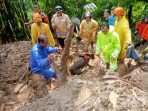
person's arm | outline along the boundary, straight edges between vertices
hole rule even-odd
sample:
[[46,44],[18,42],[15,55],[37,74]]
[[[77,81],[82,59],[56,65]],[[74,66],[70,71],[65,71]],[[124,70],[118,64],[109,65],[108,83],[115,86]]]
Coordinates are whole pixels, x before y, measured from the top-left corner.
[[92,32],[96,32],[98,28],[98,24],[95,20],[94,22]]
[[32,44],[33,46],[37,41],[37,32],[35,27],[34,24],[31,26],[31,32]]
[[71,21],[69,17],[68,16],[67,14],[66,21],[66,22],[68,29],[70,29],[71,23]]
[[56,26],[54,22],[54,14],[51,20],[51,23],[53,30],[56,30]]
[[94,41],[96,36],[98,27],[98,24],[95,20],[94,24],[93,29],[92,41]]
[[48,24],[46,31],[47,29],[47,33],[48,41],[50,45],[50,46],[54,47],[55,46],[55,42],[53,36],[49,27],[49,26]]
[[48,54],[52,54],[57,52],[58,50],[58,49],[54,47],[50,47],[49,44],[46,48],[46,49],[48,53]]
[[114,39],[113,45],[114,43],[114,48],[115,46],[113,53],[112,51],[112,56],[115,58],[117,58],[120,52],[121,48],[119,37],[117,33],[115,33],[114,36],[113,41]]
[[132,43],[131,36],[131,32],[130,28],[126,26],[127,27],[123,27],[123,31],[124,43],[127,44],[131,44]]
[[101,30],[98,34],[97,38],[96,47],[96,55],[100,55],[101,53]]
[[37,50],[36,50],[33,52],[34,58],[38,66],[42,68],[47,66],[51,66],[49,65],[53,62],[49,60],[48,61],[48,57],[44,59],[44,57],[43,59],[39,51]]
[[49,20],[47,15],[44,15],[43,19],[46,24],[49,24]]
[[83,32],[82,33],[83,27],[83,21],[81,22],[79,27],[80,27],[79,37],[81,38],[81,36]]
[[29,25],[35,22],[32,20],[28,21],[30,22],[25,23],[25,25]]

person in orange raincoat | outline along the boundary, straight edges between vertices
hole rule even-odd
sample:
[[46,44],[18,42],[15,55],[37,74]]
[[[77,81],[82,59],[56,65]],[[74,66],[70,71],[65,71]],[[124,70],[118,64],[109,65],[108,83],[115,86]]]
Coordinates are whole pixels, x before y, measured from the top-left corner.
[[115,32],[117,32],[119,36],[121,47],[121,51],[118,57],[119,60],[123,60],[126,56],[126,49],[129,43],[130,44],[132,42],[131,39],[131,31],[129,27],[129,23],[124,14],[124,9],[121,7],[117,7],[113,12],[113,13],[115,16],[116,21],[115,24],[114,28]]
[[139,47],[139,46],[148,42],[148,15],[146,16],[145,16],[142,22],[137,22],[135,29],[136,29],[138,33],[141,38],[140,41],[136,42],[134,45],[135,48]]
[[38,38],[40,35],[44,35],[47,36],[48,40],[48,44],[51,46],[55,46],[55,42],[52,34],[50,30],[49,25],[42,22],[42,19],[40,14],[38,13],[34,13],[33,15],[33,19],[35,23],[34,22],[31,26],[31,31],[32,45],[33,45],[37,42]]

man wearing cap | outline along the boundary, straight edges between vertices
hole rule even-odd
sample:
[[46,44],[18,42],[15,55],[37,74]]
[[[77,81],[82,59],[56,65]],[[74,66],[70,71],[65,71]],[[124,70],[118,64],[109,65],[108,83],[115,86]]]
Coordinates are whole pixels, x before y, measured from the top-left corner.
[[124,15],[124,9],[121,7],[117,7],[113,12],[115,16],[116,21],[115,24],[114,28],[115,32],[117,32],[119,36],[121,47],[121,51],[118,58],[120,60],[124,60],[124,59],[126,56],[126,49],[129,43],[130,45],[132,41],[131,40],[131,31],[129,27],[129,23],[125,16]]
[[56,79],[56,75],[54,70],[52,69],[51,65],[54,59],[54,55],[53,54],[61,50],[58,48],[54,48],[49,46],[48,44],[48,40],[46,36],[44,35],[40,35],[38,39],[38,41],[32,48],[30,54],[30,67],[32,72],[36,74],[42,75],[45,79],[47,81],[49,81],[51,79]]
[[31,31],[32,45],[33,45],[37,42],[38,38],[40,35],[44,35],[47,36],[48,40],[48,44],[51,46],[55,46],[55,42],[52,34],[50,30],[49,25],[46,24],[42,22],[42,19],[40,14],[38,13],[34,13],[33,16],[34,23],[31,25]]
[[80,26],[80,30],[79,37],[84,41],[90,45],[92,46],[93,49],[93,43],[96,36],[96,34],[98,27],[98,23],[94,20],[91,18],[91,13],[90,12],[86,12],[85,17],[85,19],[81,22]]
[[69,29],[71,24],[71,22],[68,16],[68,15],[63,13],[63,10],[61,6],[58,6],[54,9],[56,10],[56,14],[54,14],[51,20],[52,28],[55,30],[56,36],[58,39],[58,41],[61,47],[64,48],[64,41],[68,34]]

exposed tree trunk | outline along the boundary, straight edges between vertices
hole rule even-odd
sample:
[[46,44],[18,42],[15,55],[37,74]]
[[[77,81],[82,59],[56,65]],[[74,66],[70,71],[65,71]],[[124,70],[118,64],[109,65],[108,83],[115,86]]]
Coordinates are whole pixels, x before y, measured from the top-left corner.
[[65,47],[62,54],[61,63],[59,67],[55,65],[55,70],[58,76],[59,81],[59,85],[61,85],[67,82],[67,77],[71,75],[69,71],[69,69],[67,65],[67,57],[69,56],[71,44],[71,39],[73,36],[73,25],[71,25],[70,30],[68,36],[65,41]]

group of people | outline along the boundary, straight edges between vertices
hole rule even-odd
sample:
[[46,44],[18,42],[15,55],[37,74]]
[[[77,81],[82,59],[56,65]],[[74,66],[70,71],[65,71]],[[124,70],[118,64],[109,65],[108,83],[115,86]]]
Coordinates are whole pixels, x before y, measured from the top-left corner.
[[[92,16],[90,12],[86,12],[85,17],[85,18],[80,24],[79,28],[79,32],[75,35],[76,39],[80,40],[85,42],[92,47],[95,46],[96,48],[96,52],[95,54],[101,58],[105,62],[107,66],[110,70],[115,71],[117,68],[117,61],[119,60],[123,61],[126,56],[126,49],[128,45],[132,43],[131,36],[131,32],[129,27],[129,23],[125,15],[124,9],[121,7],[113,7],[111,10],[107,9],[104,10],[104,22],[101,24],[99,24],[100,28],[100,30],[98,33],[98,24],[94,19],[93,21]],[[33,46],[31,50],[30,59],[30,65],[31,71],[37,74],[43,75],[44,77],[47,81],[51,79],[56,79],[56,75],[54,70],[51,66],[53,59],[54,61],[54,57],[53,53],[55,53],[61,51],[65,46],[64,41],[67,36],[70,29],[70,27],[72,23],[68,15],[63,13],[63,10],[61,6],[54,7],[56,12],[53,16],[51,20],[51,26],[54,31],[54,34],[52,34],[49,25],[48,17],[43,13],[41,11],[39,7],[35,6],[33,9],[33,16],[32,20],[28,23],[26,24],[31,24],[31,32],[32,44]],[[61,48],[55,47],[57,41],[60,44]],[[55,37],[57,38],[56,42],[54,38]],[[96,39],[97,36],[97,41]]]

